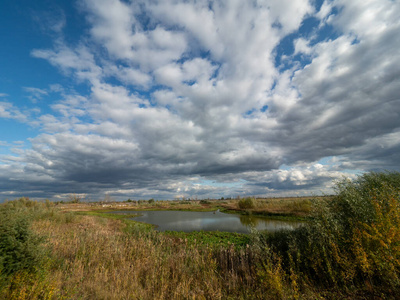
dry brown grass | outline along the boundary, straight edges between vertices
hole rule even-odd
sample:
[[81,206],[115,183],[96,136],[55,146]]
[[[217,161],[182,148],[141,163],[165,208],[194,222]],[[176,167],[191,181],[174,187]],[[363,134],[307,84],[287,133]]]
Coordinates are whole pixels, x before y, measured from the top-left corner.
[[184,201],[157,201],[153,203],[140,203],[142,204],[124,202],[96,203],[68,203],[60,204],[56,207],[63,211],[82,211],[105,210],[138,210],[149,209],[172,210],[216,210],[219,208],[234,212],[250,211],[257,214],[272,215],[303,217],[309,216],[312,211],[312,202],[326,198],[324,197],[284,197],[280,198],[259,198],[255,199],[257,206],[251,209],[241,209],[238,204],[240,200],[236,199],[222,200],[208,200],[207,203],[202,203],[198,200]]
[[313,207],[312,203],[320,200],[326,197],[287,197],[283,198],[254,198],[254,208],[248,209],[243,209],[239,207],[239,200],[231,200],[225,201],[221,206],[228,210],[240,212],[245,211],[257,214],[268,215],[290,216],[299,217],[305,217],[309,216],[312,212]]
[[62,222],[48,219],[35,222],[34,229],[39,233],[48,237],[48,246],[51,250],[55,262],[51,272],[55,298],[84,299],[225,299],[229,296],[236,298],[243,298],[246,294],[261,295],[262,291],[255,289],[257,283],[252,269],[253,257],[248,251],[236,252],[232,249],[216,251],[206,247],[199,247],[181,240],[172,239],[158,233],[138,231],[130,234],[122,233],[120,229],[123,224],[118,220],[103,219],[90,216],[76,216],[72,221]]
[[287,215],[298,216],[302,217],[307,216],[311,213],[312,209],[312,204],[311,199],[305,198],[282,198],[280,199],[257,199],[257,206],[254,212],[263,212],[271,214]]
[[155,209],[159,209],[161,210],[166,209],[189,210],[200,210],[208,207],[201,204],[200,206],[199,201],[190,201],[190,203],[183,202],[179,201],[158,201],[153,203],[145,203],[137,204],[139,203],[118,202],[102,203],[98,202],[88,203],[68,203],[58,204],[57,208],[62,211],[74,212],[79,211],[107,210],[132,210]]

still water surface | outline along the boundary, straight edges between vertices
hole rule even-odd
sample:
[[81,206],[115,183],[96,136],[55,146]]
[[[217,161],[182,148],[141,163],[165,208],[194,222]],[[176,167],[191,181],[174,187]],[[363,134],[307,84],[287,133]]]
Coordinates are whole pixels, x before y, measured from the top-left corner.
[[285,229],[293,229],[301,226],[302,222],[294,221],[288,221],[274,220],[266,218],[246,215],[228,214],[217,211],[215,212],[202,212],[178,211],[121,211],[111,213],[138,213],[140,216],[132,218],[132,220],[151,224],[155,225],[158,231],[182,231],[187,232],[204,230],[205,231],[221,231],[226,232],[249,233],[253,227],[259,230],[275,231]]

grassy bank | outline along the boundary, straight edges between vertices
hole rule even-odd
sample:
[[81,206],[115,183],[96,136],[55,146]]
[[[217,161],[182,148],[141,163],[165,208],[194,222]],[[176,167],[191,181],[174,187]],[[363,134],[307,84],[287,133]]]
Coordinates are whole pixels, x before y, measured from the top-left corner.
[[[262,216],[281,218],[301,219],[309,217],[312,212],[312,208],[315,203],[321,201],[332,198],[330,197],[318,197],[298,197],[276,198],[260,198],[248,197],[237,199],[220,200],[215,199],[207,200],[165,200],[161,201],[147,200],[116,202],[110,202],[104,203],[100,202],[56,203],[58,208],[63,211],[95,211],[99,212],[104,211],[110,212],[116,210],[125,210],[133,212],[139,210],[166,210],[189,211],[214,211],[219,210],[227,213],[244,214],[252,214]],[[245,206],[241,205],[243,201],[248,203]]]
[[[293,231],[283,231],[275,233],[255,233],[251,235],[226,235],[222,233],[213,234],[202,232],[189,234],[168,232],[164,233],[157,232],[144,225],[110,214],[105,218],[96,205],[82,204],[57,205],[21,199],[0,205],[0,298],[5,299],[339,299],[394,299],[400,292],[400,173],[368,173],[351,182],[346,180],[337,183],[336,196],[311,201],[309,213],[313,216],[305,226]],[[271,210],[272,204],[259,199],[250,199],[247,207],[239,208],[239,200],[229,200],[224,203],[178,203],[172,206],[190,205],[207,209],[221,207],[242,210],[262,210],[265,204]],[[85,215],[74,212],[78,206],[86,207]],[[149,210],[154,203],[147,203]]]

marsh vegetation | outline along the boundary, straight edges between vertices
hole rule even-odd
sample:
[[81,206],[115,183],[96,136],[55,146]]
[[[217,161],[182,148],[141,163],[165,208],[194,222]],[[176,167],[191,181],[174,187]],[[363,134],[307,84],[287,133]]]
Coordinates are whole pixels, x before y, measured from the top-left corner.
[[[400,292],[400,173],[368,173],[353,181],[344,180],[336,184],[335,196],[315,199],[255,199],[251,207],[240,207],[240,200],[201,201],[136,203],[131,202],[102,205],[86,203],[56,204],[48,202],[36,202],[23,198],[0,205],[0,298],[5,299],[228,299],[338,299],[395,298]],[[286,215],[309,218],[306,225],[294,230],[274,232],[254,232],[250,234],[240,234],[220,232],[156,232],[148,225],[129,220],[126,215],[105,214],[104,210],[121,209],[124,204],[131,205],[133,215],[135,209],[169,208],[191,210],[228,209],[250,214],[274,214],[280,217]]]

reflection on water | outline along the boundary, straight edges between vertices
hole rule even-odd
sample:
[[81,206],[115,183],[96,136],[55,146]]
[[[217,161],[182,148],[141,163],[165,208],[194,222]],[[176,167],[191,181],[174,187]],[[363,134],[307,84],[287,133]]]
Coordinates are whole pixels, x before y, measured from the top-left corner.
[[[241,224],[247,227],[252,227],[256,228],[260,223],[260,221],[261,219],[251,215],[240,215],[239,219],[240,219]],[[265,221],[265,219],[262,220]]]
[[[226,214],[218,211],[214,212],[201,212],[179,211],[138,211],[139,216],[131,219],[138,221],[156,225],[158,231],[182,231],[187,232],[204,230],[205,231],[219,231],[243,233],[249,233],[252,227],[259,230],[275,231],[285,229],[293,229],[301,226],[302,222],[294,221],[289,221],[273,220],[261,217],[246,215]],[[129,213],[126,211],[119,211],[111,213]]]

